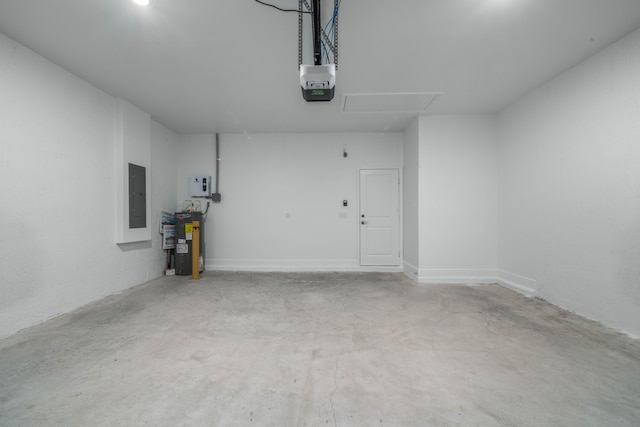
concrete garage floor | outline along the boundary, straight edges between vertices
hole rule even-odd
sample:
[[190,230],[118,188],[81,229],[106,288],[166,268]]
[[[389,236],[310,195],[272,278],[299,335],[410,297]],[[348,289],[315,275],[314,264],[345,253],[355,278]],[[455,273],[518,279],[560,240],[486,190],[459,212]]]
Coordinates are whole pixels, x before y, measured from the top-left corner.
[[640,343],[582,318],[535,299],[529,299],[498,286],[417,285],[401,274],[353,273],[206,273],[200,282],[181,277],[160,278],[0,341],[0,425],[5,426],[376,426],[640,426]]

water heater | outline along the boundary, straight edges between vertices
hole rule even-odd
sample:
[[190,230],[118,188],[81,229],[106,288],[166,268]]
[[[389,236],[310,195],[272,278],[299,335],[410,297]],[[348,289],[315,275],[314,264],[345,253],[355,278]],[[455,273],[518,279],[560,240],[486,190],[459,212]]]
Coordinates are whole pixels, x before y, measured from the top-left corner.
[[193,221],[199,221],[200,225],[199,234],[199,242],[200,258],[198,263],[200,272],[204,271],[205,249],[205,221],[201,212],[175,212],[176,226],[176,236],[175,263],[176,275],[192,275],[193,235]]

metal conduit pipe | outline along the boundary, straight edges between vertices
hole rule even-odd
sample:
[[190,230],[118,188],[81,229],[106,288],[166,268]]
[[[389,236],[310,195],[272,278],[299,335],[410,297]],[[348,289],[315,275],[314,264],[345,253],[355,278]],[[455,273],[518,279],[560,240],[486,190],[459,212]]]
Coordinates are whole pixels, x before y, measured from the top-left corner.
[[211,197],[212,201],[216,203],[221,202],[221,195],[219,192],[219,180],[220,158],[219,133],[215,133],[215,142],[216,154],[215,152],[216,160],[216,170],[215,189],[215,193]]

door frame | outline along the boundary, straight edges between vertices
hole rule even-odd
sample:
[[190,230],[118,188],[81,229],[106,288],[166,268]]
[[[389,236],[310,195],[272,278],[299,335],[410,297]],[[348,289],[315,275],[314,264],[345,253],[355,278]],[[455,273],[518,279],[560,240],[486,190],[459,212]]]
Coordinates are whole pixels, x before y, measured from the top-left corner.
[[[403,167],[362,167],[357,169],[357,207],[356,224],[358,228],[358,263],[361,268],[373,271],[390,271],[399,272],[403,271],[404,262],[403,239]],[[386,266],[370,266],[362,265],[362,227],[360,227],[361,213],[361,184],[360,180],[361,176],[361,172],[366,170],[377,171],[395,170],[398,171],[398,213],[399,217],[398,232],[398,240],[399,262],[397,266],[392,265]]]

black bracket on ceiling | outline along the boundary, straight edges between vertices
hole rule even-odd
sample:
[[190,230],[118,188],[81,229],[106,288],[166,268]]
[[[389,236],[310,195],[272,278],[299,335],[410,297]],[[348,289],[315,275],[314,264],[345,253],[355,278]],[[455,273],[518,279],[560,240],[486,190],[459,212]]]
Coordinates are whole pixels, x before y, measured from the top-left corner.
[[298,19],[298,68],[303,62],[303,35],[304,25],[303,14],[312,14],[313,36],[313,47],[314,65],[322,65],[322,48],[324,47],[329,63],[330,61],[329,52],[331,55],[337,70],[338,68],[338,13],[340,0],[334,0],[334,9],[332,18],[333,24],[333,40],[327,35],[321,24],[321,0],[312,0],[312,5],[306,0],[299,0],[299,5],[298,10],[299,14]]

